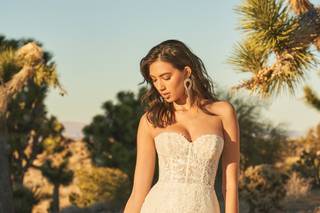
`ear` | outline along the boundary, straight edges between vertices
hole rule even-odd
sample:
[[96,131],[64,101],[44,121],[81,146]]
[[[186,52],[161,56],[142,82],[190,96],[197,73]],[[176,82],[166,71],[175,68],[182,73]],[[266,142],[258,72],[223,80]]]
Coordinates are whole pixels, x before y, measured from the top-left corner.
[[189,66],[185,66],[184,71],[185,69],[187,77],[191,77],[192,70],[191,69]]

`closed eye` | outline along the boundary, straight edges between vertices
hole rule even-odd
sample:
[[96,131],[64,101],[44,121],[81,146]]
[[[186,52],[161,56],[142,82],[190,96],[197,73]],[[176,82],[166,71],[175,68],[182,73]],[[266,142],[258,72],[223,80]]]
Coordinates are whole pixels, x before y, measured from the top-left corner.
[[[170,80],[171,79],[170,75],[169,77],[163,77],[164,80]],[[152,82],[156,82],[156,79],[152,79]]]

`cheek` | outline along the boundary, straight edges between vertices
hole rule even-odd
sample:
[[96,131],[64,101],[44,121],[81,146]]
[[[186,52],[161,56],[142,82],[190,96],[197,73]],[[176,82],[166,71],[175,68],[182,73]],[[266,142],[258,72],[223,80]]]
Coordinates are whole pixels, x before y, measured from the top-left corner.
[[172,79],[172,81],[170,81],[168,87],[172,93],[172,94],[176,94],[178,95],[183,92],[184,92],[184,88],[183,81],[182,81],[179,79]]

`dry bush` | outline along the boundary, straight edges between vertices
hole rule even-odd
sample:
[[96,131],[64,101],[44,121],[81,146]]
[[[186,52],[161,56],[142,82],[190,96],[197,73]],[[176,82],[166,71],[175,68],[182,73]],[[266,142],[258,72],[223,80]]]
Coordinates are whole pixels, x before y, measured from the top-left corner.
[[312,180],[301,177],[298,172],[292,172],[292,174],[288,180],[285,185],[286,193],[286,199],[291,200],[300,199],[298,198],[306,197],[309,193],[311,189],[311,181]]
[[240,182],[239,186],[240,192],[240,197],[243,202],[245,202],[249,209],[249,212],[274,212],[282,209],[281,202],[285,195],[285,191],[284,184],[288,177],[284,173],[280,173],[275,167],[269,164],[262,164],[255,166],[251,166],[246,169],[243,174],[240,175]]

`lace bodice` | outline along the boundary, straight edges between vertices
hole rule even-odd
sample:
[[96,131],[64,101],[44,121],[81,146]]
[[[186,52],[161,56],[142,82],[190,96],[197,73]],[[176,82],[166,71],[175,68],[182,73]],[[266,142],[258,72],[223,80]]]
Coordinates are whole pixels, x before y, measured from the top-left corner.
[[224,145],[224,138],[215,134],[204,134],[191,142],[181,133],[165,131],[157,135],[154,139],[158,156],[159,170],[159,178],[157,182],[151,189],[147,195],[141,209],[141,213],[195,213],[220,213],[220,208],[214,188],[216,174],[219,161]]
[[159,159],[159,181],[169,182],[169,181],[185,183],[195,183],[202,184],[213,187],[214,185],[216,173],[220,156],[223,149],[224,141],[221,136],[214,134],[203,134],[192,142],[189,142],[181,133],[175,132],[161,132],[155,138],[155,143]]

